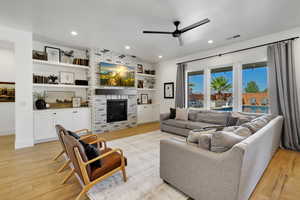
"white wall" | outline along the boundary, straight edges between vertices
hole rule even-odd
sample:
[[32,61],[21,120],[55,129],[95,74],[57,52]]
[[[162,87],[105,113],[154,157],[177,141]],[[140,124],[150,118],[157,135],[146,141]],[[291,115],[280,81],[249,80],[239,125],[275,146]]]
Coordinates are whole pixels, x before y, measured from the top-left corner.
[[15,115],[15,135],[16,133],[15,142],[15,148],[21,148],[31,146],[33,146],[33,116],[32,107],[33,109],[32,100],[32,33],[30,32],[21,31],[2,26],[0,26],[0,41],[6,41],[12,43],[14,47],[15,57],[14,55],[15,61],[16,71],[15,75],[16,81],[16,92]]
[[[174,82],[176,85],[176,73],[177,67],[176,63],[192,59],[195,59],[212,55],[223,53],[229,51],[236,50],[249,47],[280,40],[286,39],[291,37],[300,36],[300,27],[294,29],[261,37],[246,41],[237,43],[219,48],[201,52],[191,55],[180,58],[177,58],[159,63],[156,66],[158,91],[156,97],[156,101],[160,103],[160,113],[168,112],[170,107],[175,107],[175,99],[163,99],[163,83],[168,82]],[[210,67],[217,66],[221,66],[229,64],[233,65],[237,67],[244,63],[248,63],[267,60],[267,56],[266,47],[262,47],[256,49],[223,56],[200,61],[194,62],[188,64],[188,70],[194,71]],[[295,57],[296,73],[299,78],[300,74],[300,39],[295,40]],[[298,90],[300,95],[300,81],[298,78]],[[237,90],[239,86],[235,85],[234,86]],[[236,104],[239,102],[235,102]]]
[[[5,41],[0,41],[0,67],[1,71],[0,76],[0,82],[15,82],[15,75],[14,56],[14,52],[12,43],[4,42]],[[13,102],[2,102],[4,103],[0,103],[0,135],[3,135],[14,134],[15,130],[15,103]]]

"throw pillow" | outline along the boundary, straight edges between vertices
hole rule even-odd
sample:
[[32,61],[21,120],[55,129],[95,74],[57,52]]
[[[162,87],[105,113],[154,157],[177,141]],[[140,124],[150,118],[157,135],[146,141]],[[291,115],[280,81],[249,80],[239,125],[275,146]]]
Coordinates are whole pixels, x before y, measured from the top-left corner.
[[222,130],[228,132],[232,132],[240,136],[245,138],[249,137],[252,133],[248,128],[240,126],[233,126],[229,127],[226,127]]
[[239,126],[245,123],[249,122],[257,117],[257,116],[253,114],[249,114],[240,112],[233,112],[232,115],[232,117],[234,117],[238,118],[238,120],[236,124],[238,126]]
[[[81,140],[78,141],[83,145],[85,151],[86,157],[87,155],[88,160],[91,160],[99,156],[100,156],[100,152],[99,149],[90,144],[88,144]],[[89,165],[93,168],[97,168],[101,167],[101,160],[98,160],[94,162]]]
[[250,130],[252,133],[253,134],[259,130],[263,127],[268,123],[267,120],[263,119],[256,118],[258,119],[255,119],[247,123],[241,125],[242,127],[246,127],[246,128],[250,129]]
[[226,127],[235,126],[237,123],[239,119],[239,118],[231,116],[230,114],[227,118],[226,125],[225,124]]
[[217,131],[216,130],[216,129],[203,130],[201,129],[196,129],[191,131],[190,131],[188,136],[187,138],[187,142],[190,143],[197,143],[199,142],[199,138],[200,138],[202,134],[211,134]]
[[197,113],[200,111],[193,110],[189,110],[188,115],[188,120],[192,121],[196,121],[197,119]]
[[170,117],[168,118],[173,119],[177,118],[176,117],[176,109],[174,108],[170,108]]
[[69,135],[73,137],[78,140],[80,139],[80,136],[74,132],[70,131],[67,131]]
[[177,120],[188,121],[188,110],[186,109],[177,108],[176,111],[176,117],[175,119]]
[[245,138],[235,134],[235,133],[223,131],[220,131],[212,134],[211,143],[211,150],[212,152],[221,153],[226,151],[230,149],[236,144],[244,140],[244,139]]
[[210,150],[211,148],[211,142],[212,134],[201,134],[199,138],[198,145],[199,148],[204,148],[202,149]]

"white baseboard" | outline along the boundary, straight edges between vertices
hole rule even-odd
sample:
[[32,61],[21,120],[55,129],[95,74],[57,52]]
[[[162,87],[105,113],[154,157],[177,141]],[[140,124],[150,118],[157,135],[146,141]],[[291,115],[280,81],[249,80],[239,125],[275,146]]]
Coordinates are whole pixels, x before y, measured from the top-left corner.
[[28,141],[17,142],[16,140],[15,145],[15,149],[20,149],[28,147],[33,147],[34,145],[33,141],[32,140],[28,140]]
[[15,134],[15,130],[10,130],[6,131],[0,131],[0,136],[14,135]]

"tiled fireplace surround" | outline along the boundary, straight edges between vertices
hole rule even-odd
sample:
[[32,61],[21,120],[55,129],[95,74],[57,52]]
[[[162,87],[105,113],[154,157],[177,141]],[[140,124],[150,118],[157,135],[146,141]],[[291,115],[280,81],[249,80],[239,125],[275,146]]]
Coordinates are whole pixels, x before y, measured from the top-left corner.
[[[94,123],[93,132],[98,133],[108,132],[109,131],[133,127],[137,125],[137,95],[108,95],[104,94],[102,95],[95,95],[94,103],[93,107],[94,109],[93,116],[94,114],[93,119]],[[127,99],[127,121],[123,121],[117,122],[107,123],[107,100],[110,99]]]

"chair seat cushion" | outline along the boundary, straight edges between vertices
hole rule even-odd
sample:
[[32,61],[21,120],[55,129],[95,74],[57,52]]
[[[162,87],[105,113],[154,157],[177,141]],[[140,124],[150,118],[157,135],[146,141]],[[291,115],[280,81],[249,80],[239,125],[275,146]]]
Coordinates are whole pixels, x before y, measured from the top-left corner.
[[162,122],[162,123],[166,125],[177,127],[182,128],[186,128],[187,126],[188,121],[177,120],[173,119],[169,119]]
[[[121,166],[121,154],[117,152],[115,152],[101,159],[101,167],[99,168],[92,168],[91,177],[90,176],[91,181],[92,181],[104,175],[117,168]],[[112,150],[109,148],[107,148],[101,151],[101,155],[102,155]],[[127,165],[127,160],[125,157],[125,165]]]
[[200,129],[208,127],[220,126],[217,124],[208,123],[202,122],[198,122],[188,121],[187,124],[187,128],[192,130],[195,129]]

